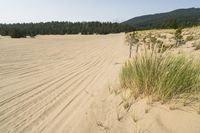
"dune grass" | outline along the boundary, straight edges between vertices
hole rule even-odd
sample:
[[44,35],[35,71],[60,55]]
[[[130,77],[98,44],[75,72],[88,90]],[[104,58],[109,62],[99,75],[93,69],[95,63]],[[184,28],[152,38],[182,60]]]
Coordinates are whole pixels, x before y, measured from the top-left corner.
[[121,88],[125,90],[130,89],[134,97],[136,98],[141,95],[149,96],[149,95],[157,97],[160,100],[166,101],[180,96],[183,94],[190,94],[194,93],[199,90],[200,84],[200,71],[199,62],[194,61],[190,58],[184,55],[171,55],[166,53],[162,54],[158,53],[154,51],[148,51],[146,49],[142,52],[138,53],[135,57],[126,62],[121,71],[120,76],[120,82]]
[[200,43],[199,41],[196,45],[195,43],[195,50],[200,50]]
[[191,36],[187,36],[186,41],[190,41],[194,40],[194,36],[190,35]]

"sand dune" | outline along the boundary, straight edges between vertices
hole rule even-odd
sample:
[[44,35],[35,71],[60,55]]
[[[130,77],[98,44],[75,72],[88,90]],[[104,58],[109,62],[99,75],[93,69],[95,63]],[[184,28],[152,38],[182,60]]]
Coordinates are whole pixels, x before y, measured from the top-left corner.
[[[115,78],[120,66],[118,63],[125,61],[127,54],[126,48],[123,44],[123,34],[99,36],[98,35],[84,36],[75,35],[73,36],[39,36],[34,39],[13,39],[5,38],[0,40],[0,133],[13,132],[33,132],[37,133],[42,132],[54,133],[65,132],[72,132],[72,128],[78,128],[78,122],[80,125],[80,119],[85,113],[88,107],[93,101],[96,96],[104,89],[107,89],[108,82]],[[79,130],[81,133],[81,128]]]
[[[133,104],[128,112],[120,104],[122,100],[120,95],[115,95],[114,91],[118,86],[118,82],[117,78],[121,67],[128,58],[128,48],[124,43],[124,34],[114,34],[112,35],[91,35],[87,36],[77,35],[53,36],[38,36],[34,39],[29,38],[23,39],[11,39],[7,37],[1,37],[0,42],[0,133],[91,133],[103,133],[107,132],[112,133],[196,133],[200,132],[200,117],[192,105],[184,107],[182,105],[175,110],[170,110],[168,105],[163,105],[159,103],[155,103],[151,105],[147,104],[146,99],[139,99]],[[132,120],[137,118],[137,123]],[[148,113],[144,111],[148,108]],[[198,50],[193,52],[199,53]]]

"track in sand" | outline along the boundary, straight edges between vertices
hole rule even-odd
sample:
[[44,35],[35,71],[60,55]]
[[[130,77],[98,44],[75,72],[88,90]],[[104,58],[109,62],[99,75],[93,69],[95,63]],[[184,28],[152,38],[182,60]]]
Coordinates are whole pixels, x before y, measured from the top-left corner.
[[108,35],[102,36],[98,35],[84,36],[79,35],[65,36],[39,36],[34,39],[29,38],[25,39],[14,39],[4,38],[0,39],[0,133],[21,133],[25,132],[44,133],[52,133],[73,132],[74,129],[79,127],[80,124],[84,122],[79,119],[82,115],[85,115],[86,110],[94,100],[94,99],[103,89],[107,89],[106,84],[114,79],[115,79],[121,65],[125,61],[127,54],[127,48],[123,45],[124,41],[123,34],[118,34],[114,35]]

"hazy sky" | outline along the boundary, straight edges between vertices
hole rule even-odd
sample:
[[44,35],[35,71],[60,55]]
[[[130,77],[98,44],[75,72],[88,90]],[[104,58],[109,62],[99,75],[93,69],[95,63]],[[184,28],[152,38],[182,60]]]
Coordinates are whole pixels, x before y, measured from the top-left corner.
[[58,21],[97,21],[95,20],[102,21],[116,21],[120,22],[131,18],[137,16],[154,13],[169,11],[180,8],[200,7],[200,0],[0,0],[0,23],[5,23],[28,22],[35,22]]

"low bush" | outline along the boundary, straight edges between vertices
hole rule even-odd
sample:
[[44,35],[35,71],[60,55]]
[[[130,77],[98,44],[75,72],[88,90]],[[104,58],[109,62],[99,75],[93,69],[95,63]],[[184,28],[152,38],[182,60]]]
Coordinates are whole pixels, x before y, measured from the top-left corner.
[[186,41],[190,41],[194,40],[194,37],[192,36],[187,36]]
[[16,28],[13,28],[13,29],[9,31],[9,36],[10,34],[11,38],[26,38],[26,32],[24,30]]

